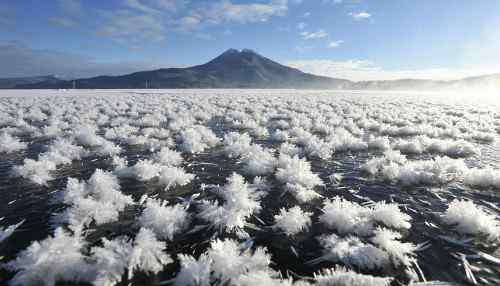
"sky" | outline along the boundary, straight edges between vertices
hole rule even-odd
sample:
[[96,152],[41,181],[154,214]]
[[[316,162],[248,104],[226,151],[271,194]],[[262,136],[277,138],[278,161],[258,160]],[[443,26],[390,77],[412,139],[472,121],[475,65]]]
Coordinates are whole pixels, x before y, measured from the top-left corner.
[[274,60],[312,73],[353,80],[377,80],[407,78],[424,78],[445,80],[500,72],[500,1],[495,0],[219,0],[17,0],[0,2],[0,77],[15,77],[53,74],[64,78],[89,77],[99,75],[117,75],[142,70],[173,67],[182,67],[204,63],[230,48],[248,48]]

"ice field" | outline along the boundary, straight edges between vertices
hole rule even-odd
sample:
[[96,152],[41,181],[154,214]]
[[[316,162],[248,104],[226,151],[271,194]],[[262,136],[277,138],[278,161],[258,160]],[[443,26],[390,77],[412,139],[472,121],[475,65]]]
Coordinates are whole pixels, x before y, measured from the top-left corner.
[[441,94],[267,90],[65,90],[0,91],[0,285],[247,285],[326,285],[330,286],[427,285],[500,285],[500,100],[488,97]]

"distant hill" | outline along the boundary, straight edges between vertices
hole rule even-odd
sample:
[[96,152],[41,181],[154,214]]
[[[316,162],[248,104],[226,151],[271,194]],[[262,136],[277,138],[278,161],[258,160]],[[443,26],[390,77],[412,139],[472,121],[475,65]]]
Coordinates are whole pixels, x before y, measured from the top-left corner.
[[[241,51],[231,49],[205,64],[186,68],[171,68],[140,72],[119,76],[101,76],[76,80],[76,88],[88,89],[143,88],[147,87],[152,88],[326,88],[343,89],[350,85],[351,81],[320,76],[305,73],[299,70],[282,65],[247,49]],[[74,81],[45,81],[29,84],[19,84],[17,88],[47,89],[72,88]]]
[[444,81],[413,79],[409,79],[353,82],[349,80],[315,75],[303,72],[297,69],[282,65],[248,49],[238,50],[230,49],[205,64],[184,68],[170,68],[139,72],[118,76],[101,76],[72,80],[62,80],[52,76],[14,79],[0,79],[0,88],[37,89],[66,89],[75,87],[79,89],[125,89],[148,88],[269,88],[322,89],[369,90],[456,90],[486,88],[500,91],[500,74],[465,78],[460,80]]
[[6,78],[0,78],[0,89],[10,89],[15,88],[18,86],[34,84],[44,82],[48,83],[52,82],[56,82],[60,81],[59,79],[54,76],[50,75],[45,76],[24,77]]
[[436,90],[441,91],[452,90],[474,90],[481,89],[500,90],[500,74],[493,74],[483,76],[469,77],[457,80],[441,81],[435,80],[413,79],[384,80],[374,81],[367,81],[353,82],[350,88],[356,90],[430,90],[428,91]]

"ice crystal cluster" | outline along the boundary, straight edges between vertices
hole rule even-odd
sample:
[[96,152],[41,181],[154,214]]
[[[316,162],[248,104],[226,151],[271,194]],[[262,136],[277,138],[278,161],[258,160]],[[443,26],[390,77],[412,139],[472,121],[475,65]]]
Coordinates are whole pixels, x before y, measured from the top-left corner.
[[[496,146],[500,129],[500,111],[494,104],[481,105],[466,98],[416,94],[344,93],[328,91],[262,90],[114,90],[78,91],[5,91],[0,95],[0,166],[5,216],[0,218],[0,249],[16,250],[0,259],[9,278],[8,285],[54,285],[58,283],[103,285],[260,285],[264,286],[321,285],[342,286],[433,285],[435,278],[454,277],[454,282],[490,285],[500,285],[499,257],[500,227],[499,212],[500,168]],[[438,269],[428,257],[448,258],[449,269]],[[17,238],[30,243],[19,246]]]

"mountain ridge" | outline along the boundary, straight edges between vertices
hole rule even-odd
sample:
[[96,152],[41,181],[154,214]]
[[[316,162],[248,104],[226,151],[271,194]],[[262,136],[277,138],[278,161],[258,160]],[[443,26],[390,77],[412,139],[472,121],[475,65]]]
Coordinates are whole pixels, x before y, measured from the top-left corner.
[[[286,66],[265,57],[249,49],[229,49],[206,63],[184,68],[164,68],[115,76],[100,76],[70,80],[65,80],[54,77],[33,83],[33,79],[24,81],[20,78],[18,84],[14,85],[10,84],[7,88],[24,89],[66,89],[75,87],[79,89],[125,89],[150,88],[278,88],[317,89],[383,90],[410,90],[461,89],[465,86],[474,88],[486,86],[500,89],[500,74],[496,74],[463,78],[458,80],[445,81],[418,79],[407,79],[368,81],[353,81],[345,79],[321,76],[303,72],[298,69]],[[0,88],[4,88],[1,84],[3,79],[0,79]]]

